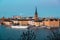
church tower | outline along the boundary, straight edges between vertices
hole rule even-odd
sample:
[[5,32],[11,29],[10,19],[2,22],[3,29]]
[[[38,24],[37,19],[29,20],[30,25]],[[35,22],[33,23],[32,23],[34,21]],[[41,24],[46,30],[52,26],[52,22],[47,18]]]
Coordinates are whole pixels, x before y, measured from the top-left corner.
[[38,21],[38,17],[37,8],[35,10],[34,20],[37,21]]

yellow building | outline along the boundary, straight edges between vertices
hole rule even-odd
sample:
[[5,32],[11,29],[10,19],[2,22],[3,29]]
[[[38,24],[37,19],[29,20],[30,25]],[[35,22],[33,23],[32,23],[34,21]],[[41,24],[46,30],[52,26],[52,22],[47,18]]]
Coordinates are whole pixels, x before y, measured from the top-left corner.
[[23,20],[22,18],[20,21],[19,19],[19,25],[26,26],[28,25],[28,20],[26,19]]
[[12,25],[12,21],[7,19],[6,19],[2,22],[0,22],[4,24],[5,25],[9,25],[7,26]]
[[44,21],[44,25],[48,27],[59,27],[59,20],[57,19],[48,19]]

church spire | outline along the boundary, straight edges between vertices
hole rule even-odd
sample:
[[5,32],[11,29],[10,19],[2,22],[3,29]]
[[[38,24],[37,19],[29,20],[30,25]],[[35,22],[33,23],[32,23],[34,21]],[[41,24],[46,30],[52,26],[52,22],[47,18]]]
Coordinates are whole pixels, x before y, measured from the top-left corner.
[[38,17],[37,8],[37,6],[35,10],[34,20],[37,21],[38,21]]
[[38,15],[37,10],[37,6],[35,10],[35,15]]

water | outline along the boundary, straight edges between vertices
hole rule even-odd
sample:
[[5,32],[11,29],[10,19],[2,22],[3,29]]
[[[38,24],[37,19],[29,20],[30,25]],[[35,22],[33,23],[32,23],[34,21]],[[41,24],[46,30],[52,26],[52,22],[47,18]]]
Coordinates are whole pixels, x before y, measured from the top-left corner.
[[8,28],[4,26],[0,26],[0,39],[2,39],[6,40],[8,38],[12,38],[17,40],[20,36],[20,33],[21,35],[23,31],[27,31],[24,29],[25,30],[20,29],[22,30],[18,29],[16,29]]
[[[2,26],[2,25],[0,26],[0,40],[23,40],[24,39],[24,40],[27,40],[27,38],[30,38],[30,39],[28,39],[29,40],[31,39],[31,40],[54,40],[55,38],[53,32],[51,30],[48,29],[42,28],[41,29],[30,29],[30,30],[27,30],[27,29],[12,29],[13,28],[5,27],[5,26]],[[59,35],[60,35],[60,31],[57,31]],[[54,33],[57,33],[54,31]],[[23,39],[21,39],[21,36]],[[58,36],[59,38],[60,36]],[[26,37],[28,37],[26,38]],[[24,32],[24,33],[23,32]],[[29,32],[29,33],[28,32]],[[56,35],[55,35],[56,36]],[[25,38],[25,39],[24,39]],[[35,38],[36,38],[36,39]]]

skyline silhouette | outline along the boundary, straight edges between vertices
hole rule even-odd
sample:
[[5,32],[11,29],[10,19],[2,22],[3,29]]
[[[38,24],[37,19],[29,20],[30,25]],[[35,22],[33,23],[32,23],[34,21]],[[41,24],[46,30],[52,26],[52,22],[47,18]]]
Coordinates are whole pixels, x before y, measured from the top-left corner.
[[22,16],[34,16],[35,8],[35,6],[37,6],[37,10],[39,18],[40,17],[48,17],[52,16],[56,17],[60,17],[60,1],[58,0],[0,0],[0,17],[4,17],[2,16],[6,17],[10,17],[15,15]]

